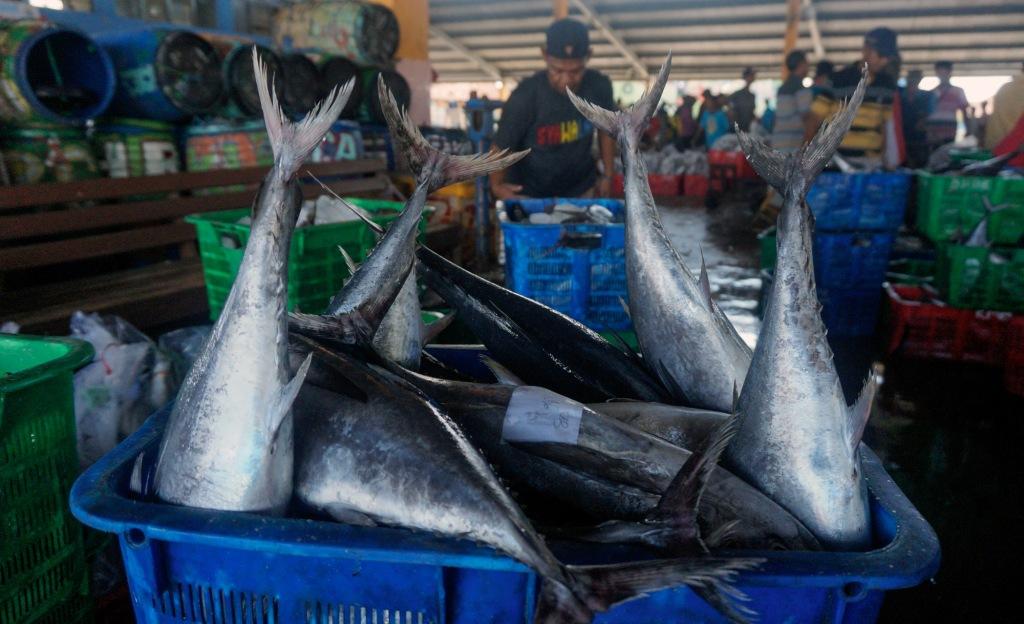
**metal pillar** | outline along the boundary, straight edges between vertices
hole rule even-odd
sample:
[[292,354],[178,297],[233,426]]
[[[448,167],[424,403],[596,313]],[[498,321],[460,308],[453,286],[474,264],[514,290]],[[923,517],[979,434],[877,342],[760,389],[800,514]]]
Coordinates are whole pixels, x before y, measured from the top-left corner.
[[[485,98],[474,98],[467,101],[465,108],[467,119],[467,132],[477,153],[484,153],[490,150],[496,128],[493,112],[502,106],[502,102],[489,100]],[[482,176],[476,179],[475,212],[476,263],[482,268],[491,264],[491,201],[488,176]]]

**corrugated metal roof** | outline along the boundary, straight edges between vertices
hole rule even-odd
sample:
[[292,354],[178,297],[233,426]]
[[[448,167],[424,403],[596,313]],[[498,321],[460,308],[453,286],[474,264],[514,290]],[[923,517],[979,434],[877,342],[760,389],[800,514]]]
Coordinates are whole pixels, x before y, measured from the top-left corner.
[[[670,49],[674,52],[672,79],[736,78],[744,66],[755,66],[765,78],[779,74],[786,13],[786,0],[721,0],[717,2],[677,0],[570,0],[570,16],[590,23],[593,55],[590,65],[619,80],[642,76],[631,56],[653,73]],[[956,74],[1017,74],[1024,59],[1024,1],[999,0],[811,0],[813,9],[826,58],[840,65],[858,60],[865,31],[881,25],[898,31],[904,68],[929,69],[936,60],[950,60],[957,64]],[[489,1],[485,0],[431,0],[430,59],[441,81],[492,80],[498,78],[517,78],[543,68],[539,50],[544,41],[544,30],[552,19],[552,0]],[[809,12],[804,11],[798,46],[813,53]],[[580,11],[587,8],[601,23],[597,25]]]

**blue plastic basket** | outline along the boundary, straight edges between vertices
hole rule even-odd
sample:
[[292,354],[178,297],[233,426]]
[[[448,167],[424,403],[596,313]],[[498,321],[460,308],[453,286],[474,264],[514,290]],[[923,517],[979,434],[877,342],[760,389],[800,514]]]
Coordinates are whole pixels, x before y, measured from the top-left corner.
[[814,214],[816,231],[843,231],[862,230],[877,231],[896,230],[902,223],[908,197],[911,175],[902,173],[881,173],[847,174],[827,172],[819,175],[807,193],[806,199]]
[[[136,456],[154,457],[166,422],[166,408],[79,478],[71,494],[72,511],[84,524],[119,536],[136,617],[141,624],[175,622],[251,623],[304,622],[345,624],[365,622],[415,624],[530,623],[538,589],[536,575],[525,566],[491,550],[467,542],[396,529],[357,527],[334,523],[192,509],[133,499],[128,486]],[[871,450],[863,448],[864,473],[870,487],[875,549],[866,553],[758,552],[767,562],[758,570],[742,574],[738,587],[748,594],[763,623],[874,622],[886,590],[915,586],[938,571],[939,545],[933,530],[897,488]],[[594,622],[606,624],[726,621],[687,588],[660,591],[600,614]],[[553,544],[557,554],[568,562],[613,562],[635,557],[621,549]]]
[[[629,301],[626,283],[623,224],[569,224],[537,225],[526,223],[502,222],[505,248],[506,287],[566,314],[596,330],[625,330],[631,328],[631,322],[619,299]],[[624,208],[620,200],[547,198],[505,201],[506,211],[519,207],[528,214],[538,212],[558,203],[585,205],[600,204],[619,216]]]
[[814,262],[816,279],[819,286],[847,289],[872,288],[880,292],[881,285],[884,281],[894,236],[889,233],[866,232],[842,233],[821,232],[814,235]]
[[[879,318],[882,293],[881,283],[874,287],[860,288],[826,287],[819,284],[817,288],[818,299],[822,306],[821,317],[831,337],[847,337],[868,336],[873,334]],[[773,270],[764,269],[760,272],[762,285],[757,307],[758,316],[763,319],[766,309],[773,280]]]

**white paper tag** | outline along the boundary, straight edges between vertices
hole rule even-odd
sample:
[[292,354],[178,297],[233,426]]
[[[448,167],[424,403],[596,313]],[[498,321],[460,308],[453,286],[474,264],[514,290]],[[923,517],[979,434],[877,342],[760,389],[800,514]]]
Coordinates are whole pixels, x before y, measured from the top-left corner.
[[519,386],[514,390],[507,409],[503,425],[502,438],[510,442],[552,442],[576,444],[578,438],[583,409],[583,405],[544,388],[528,386]]

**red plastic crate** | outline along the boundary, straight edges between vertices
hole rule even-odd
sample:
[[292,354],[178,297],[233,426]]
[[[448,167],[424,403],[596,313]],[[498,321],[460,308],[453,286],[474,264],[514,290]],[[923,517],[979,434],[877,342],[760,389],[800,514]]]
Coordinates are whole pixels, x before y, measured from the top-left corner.
[[1015,316],[1009,323],[1006,342],[1007,348],[1004,370],[1004,385],[1007,391],[1018,396],[1024,396],[1024,316]]
[[692,197],[703,198],[707,195],[709,188],[709,180],[708,176],[702,175],[684,175],[683,184],[683,195]]
[[940,302],[935,302],[922,287],[907,285],[896,285],[885,283],[888,299],[889,353],[898,352],[907,357],[973,362],[998,366],[1003,364],[1006,357],[1008,326],[1013,317],[1010,313],[979,310],[966,310],[951,308]]
[[[653,196],[657,197],[678,196],[682,194],[683,179],[683,175],[648,174],[648,180]],[[624,176],[621,174],[616,174],[612,179],[612,197],[624,197]]]

